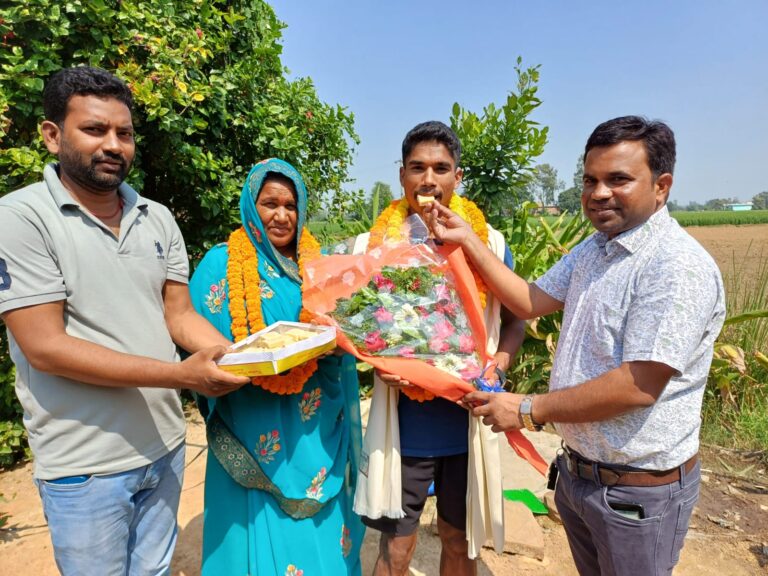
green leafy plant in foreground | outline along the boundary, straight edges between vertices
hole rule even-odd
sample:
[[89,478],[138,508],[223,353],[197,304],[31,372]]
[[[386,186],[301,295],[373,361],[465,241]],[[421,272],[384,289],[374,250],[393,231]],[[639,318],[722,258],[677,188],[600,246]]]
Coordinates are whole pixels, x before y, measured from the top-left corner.
[[[528,215],[537,205],[532,202],[524,202],[518,209],[512,221],[500,229],[512,249],[515,260],[515,273],[530,281],[539,277],[593,231],[591,223],[580,214],[572,215],[566,212],[555,218],[543,217],[532,218]],[[561,327],[562,311],[527,322],[525,341],[508,374],[513,390],[522,393],[545,390],[548,385],[555,350]]]
[[744,448],[764,448],[768,443],[768,413],[765,409],[768,405],[768,255],[762,253],[759,258],[761,263],[753,278],[748,278],[744,268],[735,257],[730,271],[725,275],[728,315],[721,333],[716,343],[709,378],[709,385],[705,396],[703,436],[706,440]]

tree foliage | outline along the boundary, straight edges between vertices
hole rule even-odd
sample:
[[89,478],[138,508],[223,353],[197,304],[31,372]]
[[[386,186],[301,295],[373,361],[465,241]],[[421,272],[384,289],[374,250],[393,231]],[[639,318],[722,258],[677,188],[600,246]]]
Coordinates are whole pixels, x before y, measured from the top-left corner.
[[[141,193],[170,207],[178,219],[191,256],[197,259],[207,247],[225,239],[239,220],[237,202],[242,184],[251,166],[261,159],[278,156],[296,165],[305,178],[310,194],[310,211],[318,208],[322,198],[341,198],[356,137],[352,116],[339,106],[320,102],[310,78],[287,80],[280,58],[282,27],[270,6],[261,0],[168,0],[161,2],[134,0],[6,0],[0,13],[0,196],[40,178],[44,164],[52,159],[42,145],[38,127],[43,115],[42,92],[46,79],[60,68],[83,64],[99,66],[117,74],[129,84],[136,100],[133,115],[137,136],[137,158],[129,180]],[[13,366],[7,353],[5,331],[0,336],[0,467],[25,454],[20,407],[13,392]]]
[[555,198],[558,191],[564,188],[565,184],[563,181],[559,180],[557,171],[551,164],[545,163],[535,167],[535,174],[532,183],[533,196],[540,206],[549,206],[554,204]]
[[704,206],[704,210],[724,210],[727,204],[738,203],[738,200],[734,198],[716,198],[707,201]]
[[578,160],[576,169],[573,176],[573,185],[569,188],[561,192],[558,196],[557,202],[558,208],[562,211],[567,211],[573,214],[578,214],[581,210],[581,196],[583,188],[584,155],[580,155]]
[[517,76],[517,91],[509,93],[505,102],[500,108],[492,103],[487,105],[480,114],[466,110],[457,103],[454,104],[450,124],[461,140],[463,149],[461,165],[464,170],[463,186],[465,195],[481,208],[492,225],[501,226],[504,219],[510,216],[525,197],[527,186],[534,176],[533,160],[542,154],[548,137],[548,128],[540,126],[529,117],[541,103],[537,95],[539,76],[539,66],[522,69],[522,59],[518,57],[515,69]]
[[393,200],[392,190],[390,185],[380,181],[376,181],[372,188],[370,200],[366,202],[366,212],[371,215],[373,222],[377,218],[381,211],[387,207]]
[[752,197],[753,207],[754,210],[768,210],[768,191],[764,191]]
[[0,195],[38,179],[44,164],[49,158],[37,133],[42,114],[42,90],[46,79],[59,68],[82,64],[96,65],[114,72],[130,84],[135,100],[134,120],[137,133],[137,161],[128,180],[147,196],[170,207],[178,219],[192,256],[198,258],[207,247],[225,238],[238,219],[237,198],[247,172],[260,159],[277,156],[295,164],[305,178],[310,194],[310,208],[315,210],[326,193],[342,191],[351,157],[350,144],[357,142],[352,116],[341,107],[320,102],[310,78],[287,80],[280,58],[282,25],[269,5],[260,0],[169,0],[165,2],[85,0],[10,0],[4,8],[0,33],[3,44],[0,55]]

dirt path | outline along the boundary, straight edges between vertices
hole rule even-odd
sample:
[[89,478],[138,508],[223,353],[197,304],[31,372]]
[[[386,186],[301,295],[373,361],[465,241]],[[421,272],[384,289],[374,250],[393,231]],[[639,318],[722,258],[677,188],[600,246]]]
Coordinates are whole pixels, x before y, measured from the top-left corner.
[[[730,458],[727,470],[734,471],[750,465],[754,480],[732,480],[711,469],[718,465],[723,470],[722,454],[704,453],[705,480],[701,500],[696,510],[676,576],[752,576],[768,570],[768,481],[764,468]],[[37,576],[56,576],[57,572],[39,498],[32,482],[31,464],[0,474],[0,492],[6,498],[0,505],[0,510],[9,516],[5,528],[0,530],[0,574],[31,574]],[[173,576],[194,576],[199,574],[201,542],[205,451],[204,427],[198,417],[191,417],[188,429],[187,467],[179,514],[180,534],[173,565]],[[496,555],[493,551],[483,550],[479,568],[480,576],[511,576],[521,574],[532,576],[576,576],[562,527],[546,517],[538,517],[544,533],[544,560],[538,560],[520,555]],[[411,573],[415,575],[436,576],[439,562],[439,539],[425,524],[420,531],[419,542]],[[377,534],[369,530],[363,548],[363,574],[370,574],[377,551]]]

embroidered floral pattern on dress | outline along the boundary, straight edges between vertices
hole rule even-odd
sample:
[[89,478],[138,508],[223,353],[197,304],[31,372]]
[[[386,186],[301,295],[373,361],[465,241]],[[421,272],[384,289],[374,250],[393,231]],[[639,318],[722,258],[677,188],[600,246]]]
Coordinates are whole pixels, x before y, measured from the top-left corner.
[[256,453],[257,459],[260,463],[265,464],[272,462],[276,453],[280,451],[281,447],[279,434],[278,430],[274,430],[269,433],[260,435],[259,439],[259,443],[256,448]]
[[266,264],[266,275],[272,278],[280,278],[280,273],[273,268],[270,264]]
[[324,495],[322,489],[325,481],[327,472],[325,467],[322,467],[315,477],[313,479],[310,485],[306,490],[306,497],[318,500]]
[[309,421],[316,413],[321,404],[321,398],[322,394],[321,389],[318,387],[306,392],[305,391],[299,403],[299,407],[300,417],[303,422]]
[[352,546],[352,542],[350,536],[350,530],[345,526],[347,525],[342,524],[342,527],[340,543],[342,550],[343,556],[346,558],[350,553]]
[[209,289],[209,293],[205,297],[205,305],[213,315],[221,312],[223,304],[226,299],[226,291],[225,289],[226,279],[221,279],[218,283],[212,284]]
[[303,576],[304,573],[302,569],[298,569],[295,565],[291,564],[289,564],[286,570],[285,575],[286,576]]
[[270,286],[263,280],[261,280],[259,285],[260,287],[261,297],[264,299],[270,299],[274,297],[274,292]]

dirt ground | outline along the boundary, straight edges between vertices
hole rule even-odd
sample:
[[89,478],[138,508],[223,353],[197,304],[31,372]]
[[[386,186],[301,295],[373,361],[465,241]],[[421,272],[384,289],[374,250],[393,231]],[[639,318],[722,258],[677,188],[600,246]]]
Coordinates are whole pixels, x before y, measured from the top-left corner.
[[[694,514],[675,576],[749,576],[768,573],[768,456],[766,452],[751,454],[736,453],[727,449],[703,448],[703,469],[701,497]],[[0,519],[5,517],[5,525],[0,528],[0,574],[28,574],[36,576],[53,576],[57,573],[40,501],[32,481],[31,463],[0,473]],[[179,514],[180,534],[173,565],[173,576],[194,576],[199,574],[201,542],[205,452],[204,428],[198,417],[191,416],[188,429],[187,467]],[[491,551],[484,551],[479,562],[479,576],[497,575],[562,576],[576,575],[562,527],[545,516],[536,518],[544,532],[544,560],[538,560],[522,555],[497,555]],[[760,263],[761,249],[768,245],[768,225],[687,228],[711,253],[726,275],[735,261],[747,271],[756,271]],[[416,576],[436,576],[439,562],[439,540],[428,526],[422,526],[411,573]],[[369,574],[377,552],[377,534],[369,530],[362,551],[363,574]]]
[[688,227],[684,229],[698,240],[713,257],[717,263],[724,277],[738,273],[740,278],[754,278],[761,266],[765,267],[765,263],[768,258],[768,224],[736,226],[731,225],[702,227]]
[[[694,514],[676,576],[751,576],[768,571],[768,477],[764,461],[725,451],[705,450],[702,495]],[[31,463],[0,474],[0,493],[4,495],[0,510],[8,516],[6,527],[0,529],[0,574],[28,574],[38,576],[56,576],[57,572],[39,498],[32,482]],[[179,514],[180,533],[172,570],[173,576],[197,576],[200,572],[203,493],[205,461],[205,433],[200,417],[191,415],[188,422],[187,466]],[[521,574],[532,576],[576,576],[562,526],[545,516],[536,517],[544,532],[544,559],[539,560],[522,555],[498,554],[484,549],[479,562],[479,576],[511,576]],[[418,548],[410,571],[413,576],[436,576],[439,562],[439,539],[425,523],[420,530]],[[377,552],[377,533],[368,530],[362,553],[363,574],[370,574]]]

